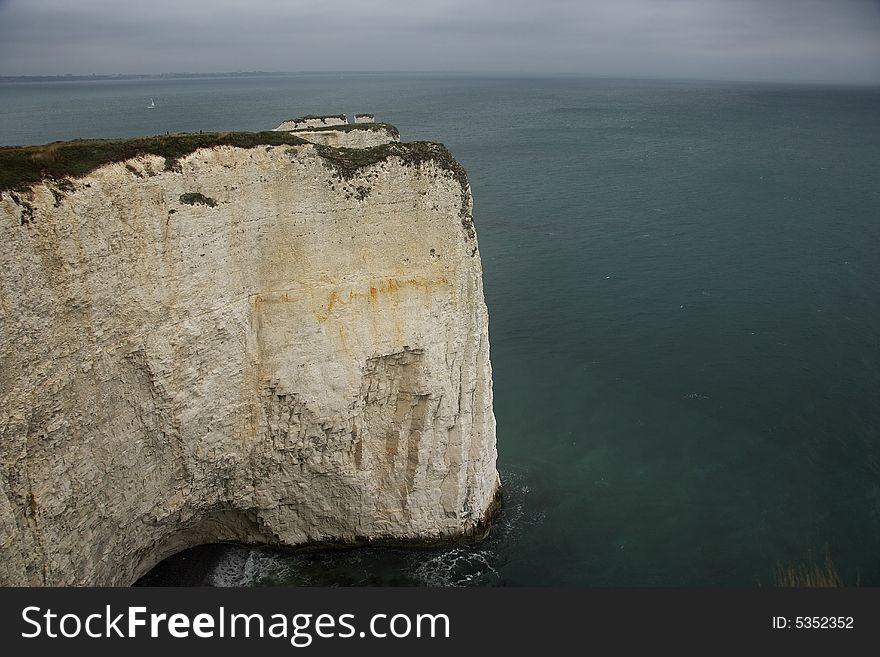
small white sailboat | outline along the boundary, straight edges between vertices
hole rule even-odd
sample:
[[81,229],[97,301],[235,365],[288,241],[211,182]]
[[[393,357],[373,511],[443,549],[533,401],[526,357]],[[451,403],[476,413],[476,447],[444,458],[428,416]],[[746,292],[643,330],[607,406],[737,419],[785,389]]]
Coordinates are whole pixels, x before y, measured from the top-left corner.
[[150,103],[147,107],[147,109],[155,109],[156,107],[156,105],[154,103],[153,98],[150,98]]

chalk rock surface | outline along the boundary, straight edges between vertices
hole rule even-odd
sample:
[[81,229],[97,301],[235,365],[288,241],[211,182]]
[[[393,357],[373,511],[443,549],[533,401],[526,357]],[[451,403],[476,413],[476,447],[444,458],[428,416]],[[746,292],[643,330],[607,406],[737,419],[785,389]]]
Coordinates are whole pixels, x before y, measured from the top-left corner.
[[332,542],[432,542],[479,534],[497,506],[498,482],[486,311],[470,190],[464,172],[443,146],[424,142],[387,144],[354,153],[302,142],[198,148],[173,160],[147,152],[62,180],[45,180],[0,193],[0,583],[7,585],[129,585],[164,557],[195,544],[219,541],[285,546]]
[[301,129],[288,132],[309,142],[339,148],[352,148],[363,149],[399,141],[399,136],[395,128],[386,124],[374,123],[362,126],[354,124],[350,124],[344,128],[331,128],[323,129],[313,128]]

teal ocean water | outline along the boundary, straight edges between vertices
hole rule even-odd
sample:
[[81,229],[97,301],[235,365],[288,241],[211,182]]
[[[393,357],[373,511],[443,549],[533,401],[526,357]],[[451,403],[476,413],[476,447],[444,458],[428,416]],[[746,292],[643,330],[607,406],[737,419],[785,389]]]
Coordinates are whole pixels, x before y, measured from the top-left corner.
[[267,129],[290,115],[367,111],[398,126],[404,140],[427,139],[444,142],[466,167],[472,184],[489,314],[500,466],[506,494],[504,511],[486,542],[429,550],[364,549],[295,555],[235,547],[199,548],[159,568],[149,582],[202,581],[215,584],[639,585],[771,585],[779,565],[822,563],[828,551],[844,583],[880,586],[880,88],[556,78],[538,79],[424,76],[306,75],[255,78],[0,84],[0,144],[22,144],[80,137],[142,135],[184,130]]

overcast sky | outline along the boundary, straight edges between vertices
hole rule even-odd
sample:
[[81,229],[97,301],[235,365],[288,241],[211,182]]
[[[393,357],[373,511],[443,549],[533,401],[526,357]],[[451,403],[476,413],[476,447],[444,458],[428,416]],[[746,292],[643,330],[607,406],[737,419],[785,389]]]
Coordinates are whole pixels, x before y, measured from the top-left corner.
[[880,0],[483,0],[155,0],[0,0],[0,75],[249,71],[338,71],[342,70],[555,73],[731,79],[819,80],[880,83]]

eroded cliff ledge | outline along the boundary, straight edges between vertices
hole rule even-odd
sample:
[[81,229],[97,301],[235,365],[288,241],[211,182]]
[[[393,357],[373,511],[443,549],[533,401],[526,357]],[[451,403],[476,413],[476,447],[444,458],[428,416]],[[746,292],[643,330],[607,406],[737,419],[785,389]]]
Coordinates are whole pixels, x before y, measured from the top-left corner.
[[362,150],[331,148],[282,132],[172,136],[139,140],[74,142],[0,151],[0,534],[0,584],[128,585],[165,557],[188,546],[219,540],[295,547],[314,542],[439,541],[480,532],[497,502],[498,485],[487,320],[469,187],[464,172],[442,145],[391,142]]

